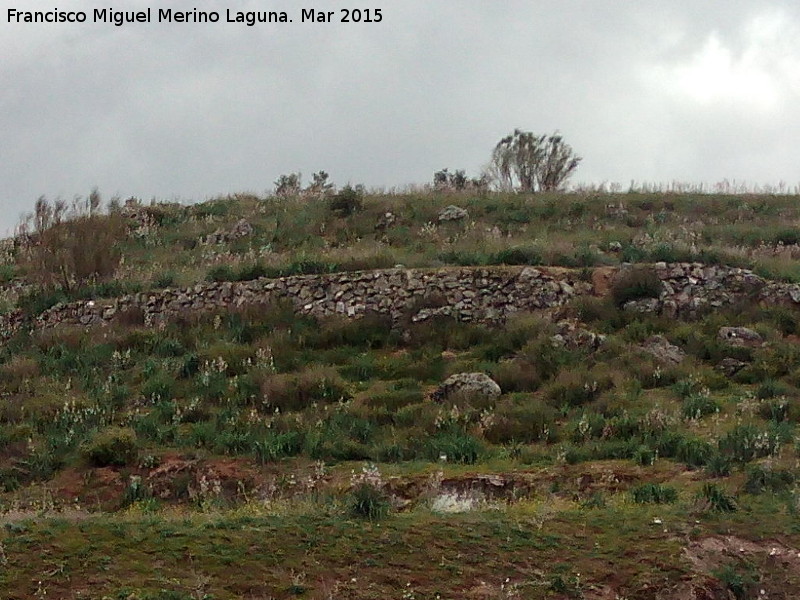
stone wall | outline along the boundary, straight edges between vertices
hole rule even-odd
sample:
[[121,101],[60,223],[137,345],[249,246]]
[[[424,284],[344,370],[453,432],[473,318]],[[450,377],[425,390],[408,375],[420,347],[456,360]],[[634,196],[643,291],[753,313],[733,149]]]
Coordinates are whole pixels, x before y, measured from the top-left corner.
[[[84,301],[55,306],[37,317],[32,325],[36,330],[61,325],[95,325],[112,323],[123,314],[140,313],[147,325],[154,325],[187,312],[217,311],[245,305],[257,305],[284,298],[291,302],[297,311],[315,316],[340,315],[356,317],[372,312],[387,314],[394,319],[407,318],[418,321],[441,313],[465,321],[500,322],[513,313],[561,306],[576,296],[607,294],[609,282],[620,271],[632,266],[598,268],[592,272],[554,268],[508,267],[420,269],[395,269],[253,280],[246,282],[201,283],[185,289],[169,289],[131,295],[108,301]],[[681,263],[675,264],[658,263],[653,267],[664,285],[660,297],[629,302],[624,308],[630,310],[655,311],[677,316],[726,305],[744,299],[753,299],[764,303],[795,305],[800,303],[800,285],[767,281],[745,269]],[[0,318],[0,329],[6,338],[25,325],[21,315],[16,313]]]

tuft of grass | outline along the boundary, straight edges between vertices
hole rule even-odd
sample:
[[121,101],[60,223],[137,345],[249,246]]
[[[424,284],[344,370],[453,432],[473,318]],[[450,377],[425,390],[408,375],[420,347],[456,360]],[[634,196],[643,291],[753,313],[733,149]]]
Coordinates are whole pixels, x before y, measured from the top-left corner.
[[677,501],[678,495],[677,491],[674,487],[651,483],[646,483],[635,487],[630,490],[631,497],[636,504],[671,504]]

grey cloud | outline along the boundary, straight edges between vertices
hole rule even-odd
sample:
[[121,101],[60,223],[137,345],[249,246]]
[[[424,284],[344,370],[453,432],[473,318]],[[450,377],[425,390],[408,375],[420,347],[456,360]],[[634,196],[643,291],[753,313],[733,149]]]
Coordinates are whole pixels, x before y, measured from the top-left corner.
[[[760,182],[797,181],[798,84],[800,9],[788,1],[747,0],[722,3],[668,2],[440,0],[434,3],[411,0],[401,3],[383,1],[384,23],[372,25],[315,24],[265,25],[249,28],[235,25],[17,26],[4,22],[9,2],[0,2],[0,197],[4,209],[0,229],[8,230],[39,195],[72,197],[98,186],[106,194],[200,200],[215,194],[246,190],[264,192],[281,172],[326,169],[335,181],[390,186],[429,181],[434,170],[445,167],[479,171],[498,138],[517,126],[543,133],[559,129],[585,159],[575,178],[581,181],[715,181],[727,177]],[[726,55],[731,77],[715,81],[705,62],[712,42]],[[754,101],[752,87],[735,84],[736,76],[765,84],[770,101]],[[177,7],[222,10],[224,3],[207,1]],[[298,13],[298,3],[272,2],[270,8]],[[245,10],[264,10],[264,2],[230,3]],[[120,8],[131,10],[149,3],[131,0]],[[94,9],[98,4],[77,0],[71,4]]]

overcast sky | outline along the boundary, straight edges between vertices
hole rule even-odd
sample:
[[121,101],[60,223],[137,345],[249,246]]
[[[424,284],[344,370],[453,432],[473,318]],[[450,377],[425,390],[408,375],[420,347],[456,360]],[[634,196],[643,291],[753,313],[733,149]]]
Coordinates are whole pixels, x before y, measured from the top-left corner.
[[[99,187],[103,195],[193,201],[238,191],[267,192],[281,172],[328,170],[334,182],[390,187],[430,181],[435,170],[447,167],[478,174],[499,138],[517,128],[546,134],[557,129],[584,159],[573,182],[716,182],[723,179],[800,185],[800,5],[796,1],[598,0],[377,0],[352,3],[345,0],[229,0],[163,1],[0,0],[0,233],[14,226],[38,196],[71,198]],[[286,10],[294,23],[265,25],[217,24],[8,24],[8,10],[50,10],[56,7],[63,11],[103,9],[135,10],[159,8],[217,10],[225,21],[225,10]],[[300,8],[334,10],[354,6],[382,8],[381,24],[300,23]]]

